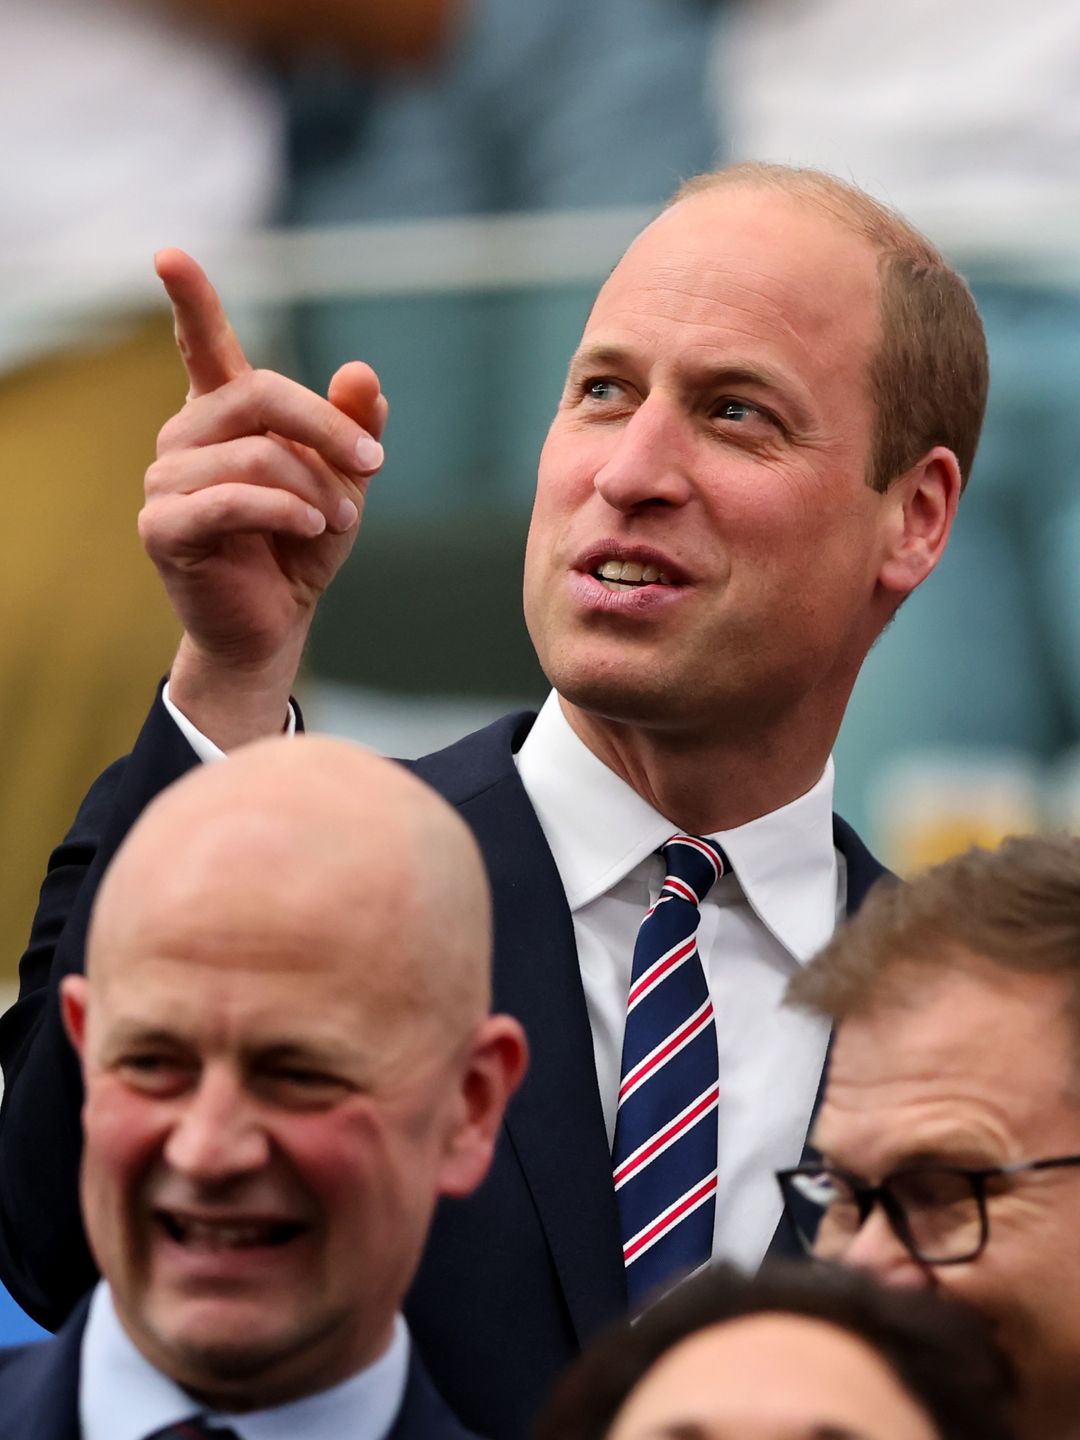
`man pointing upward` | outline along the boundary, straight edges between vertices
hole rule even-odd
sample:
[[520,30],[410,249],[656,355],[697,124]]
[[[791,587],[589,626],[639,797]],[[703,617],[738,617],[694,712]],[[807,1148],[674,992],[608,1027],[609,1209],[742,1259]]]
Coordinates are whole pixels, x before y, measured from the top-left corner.
[[[634,1265],[670,1246],[669,1276],[721,1253],[754,1265],[768,1248],[780,1211],[770,1172],[800,1158],[827,1042],[825,1026],[781,1009],[786,983],[881,872],[831,807],[830,749],[864,654],[904,598],[941,558],[976,443],[987,379],[981,327],[966,287],[925,240],[858,191],[816,174],[748,166],[695,181],[633,244],[599,293],[541,457],[525,570],[525,617],[554,693],[538,716],[513,716],[414,767],[461,810],[482,845],[496,895],[496,1003],[526,1024],[535,1063],[511,1109],[491,1179],[473,1201],[440,1209],[408,1314],[437,1382],[470,1425],[496,1435],[520,1433],[551,1375],[637,1289]],[[156,706],[129,762],[99,782],[46,890],[20,1002],[0,1033],[10,1098],[0,1136],[9,1172],[45,1114],[73,1109],[78,1091],[54,1064],[45,978],[81,964],[81,913],[102,855],[152,792],[201,756],[281,729],[313,607],[351,544],[386,413],[373,373],[354,362],[337,372],[325,401],[278,375],[249,371],[204,276],[192,262],[171,251],[161,258],[194,396],[163,432],[139,526],[185,628],[164,704]],[[23,1249],[4,1258],[7,1278],[41,1315],[64,1307],[65,1273],[33,1243],[34,1216],[19,1192],[5,1202]],[[478,1373],[485,1345],[501,1362]],[[688,873],[688,851],[708,864]]]

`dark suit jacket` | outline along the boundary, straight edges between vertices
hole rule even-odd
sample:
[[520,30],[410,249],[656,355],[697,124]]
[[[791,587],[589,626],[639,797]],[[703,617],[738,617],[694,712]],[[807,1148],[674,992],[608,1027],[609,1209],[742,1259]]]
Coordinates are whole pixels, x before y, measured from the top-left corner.
[[[491,1173],[475,1197],[442,1203],[406,1312],[415,1338],[440,1392],[468,1425],[499,1440],[524,1434],[554,1378],[598,1329],[625,1309],[626,1295],[609,1153],[569,910],[555,865],[512,759],[535,717],[524,714],[508,717],[411,767],[459,809],[479,840],[489,868],[495,900],[495,1006],[520,1018],[533,1046],[530,1072],[509,1110]],[[111,767],[93,787],[70,834],[53,856],[22,972],[20,1001],[0,1022],[0,1060],[8,1083],[0,1120],[0,1274],[20,1303],[46,1326],[60,1321],[94,1277],[78,1217],[75,1176],[79,1151],[79,1077],[59,1023],[54,987],[62,974],[81,967],[88,909],[102,868],[150,797],[196,761],[159,701],[129,758]],[[846,857],[850,911],[883,872],[846,824],[835,820],[836,843]]]
[[[88,1297],[81,1300],[67,1322],[52,1340],[0,1350],[0,1440],[79,1440],[78,1395],[81,1344],[89,1303]],[[456,1421],[427,1377],[413,1349],[402,1406],[386,1440],[479,1440]]]

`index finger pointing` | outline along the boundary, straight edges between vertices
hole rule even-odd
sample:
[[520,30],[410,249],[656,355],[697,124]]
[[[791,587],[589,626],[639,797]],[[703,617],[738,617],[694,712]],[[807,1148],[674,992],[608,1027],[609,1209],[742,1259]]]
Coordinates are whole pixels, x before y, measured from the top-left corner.
[[219,297],[202,268],[188,254],[176,249],[165,249],[155,254],[155,269],[165,288],[173,307],[176,342],[189,378],[189,398],[209,393],[251,368],[221,304]]

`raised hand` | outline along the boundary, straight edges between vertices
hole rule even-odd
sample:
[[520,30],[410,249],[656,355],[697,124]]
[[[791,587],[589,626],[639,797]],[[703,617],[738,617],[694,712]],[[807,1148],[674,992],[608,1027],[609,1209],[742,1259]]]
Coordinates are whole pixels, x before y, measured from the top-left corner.
[[252,369],[203,270],[179,250],[165,250],[156,257],[157,271],[173,303],[177,341],[191,384],[186,404],[160,431],[157,458],[146,474],[146,501],[139,520],[140,535],[163,580],[185,632],[170,677],[171,697],[202,731],[224,748],[280,728],[315,606],[348,553],[355,538],[370,476],[382,463],[381,435],[388,412],[374,370],[358,361],[346,364],[333,376],[326,399],[274,372]]

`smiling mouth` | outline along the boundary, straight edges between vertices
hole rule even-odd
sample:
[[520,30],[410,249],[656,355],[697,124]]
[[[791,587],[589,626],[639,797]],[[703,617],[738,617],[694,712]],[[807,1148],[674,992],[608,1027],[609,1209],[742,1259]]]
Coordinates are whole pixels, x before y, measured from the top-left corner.
[[169,1211],[158,1211],[155,1217],[171,1240],[189,1249],[200,1251],[223,1251],[281,1246],[286,1244],[301,1234],[304,1228],[300,1223],[288,1221],[210,1221],[181,1216]]
[[643,564],[639,562],[610,559],[605,561],[590,573],[610,591],[630,591],[654,584],[668,586],[674,583],[667,574],[654,564]]

